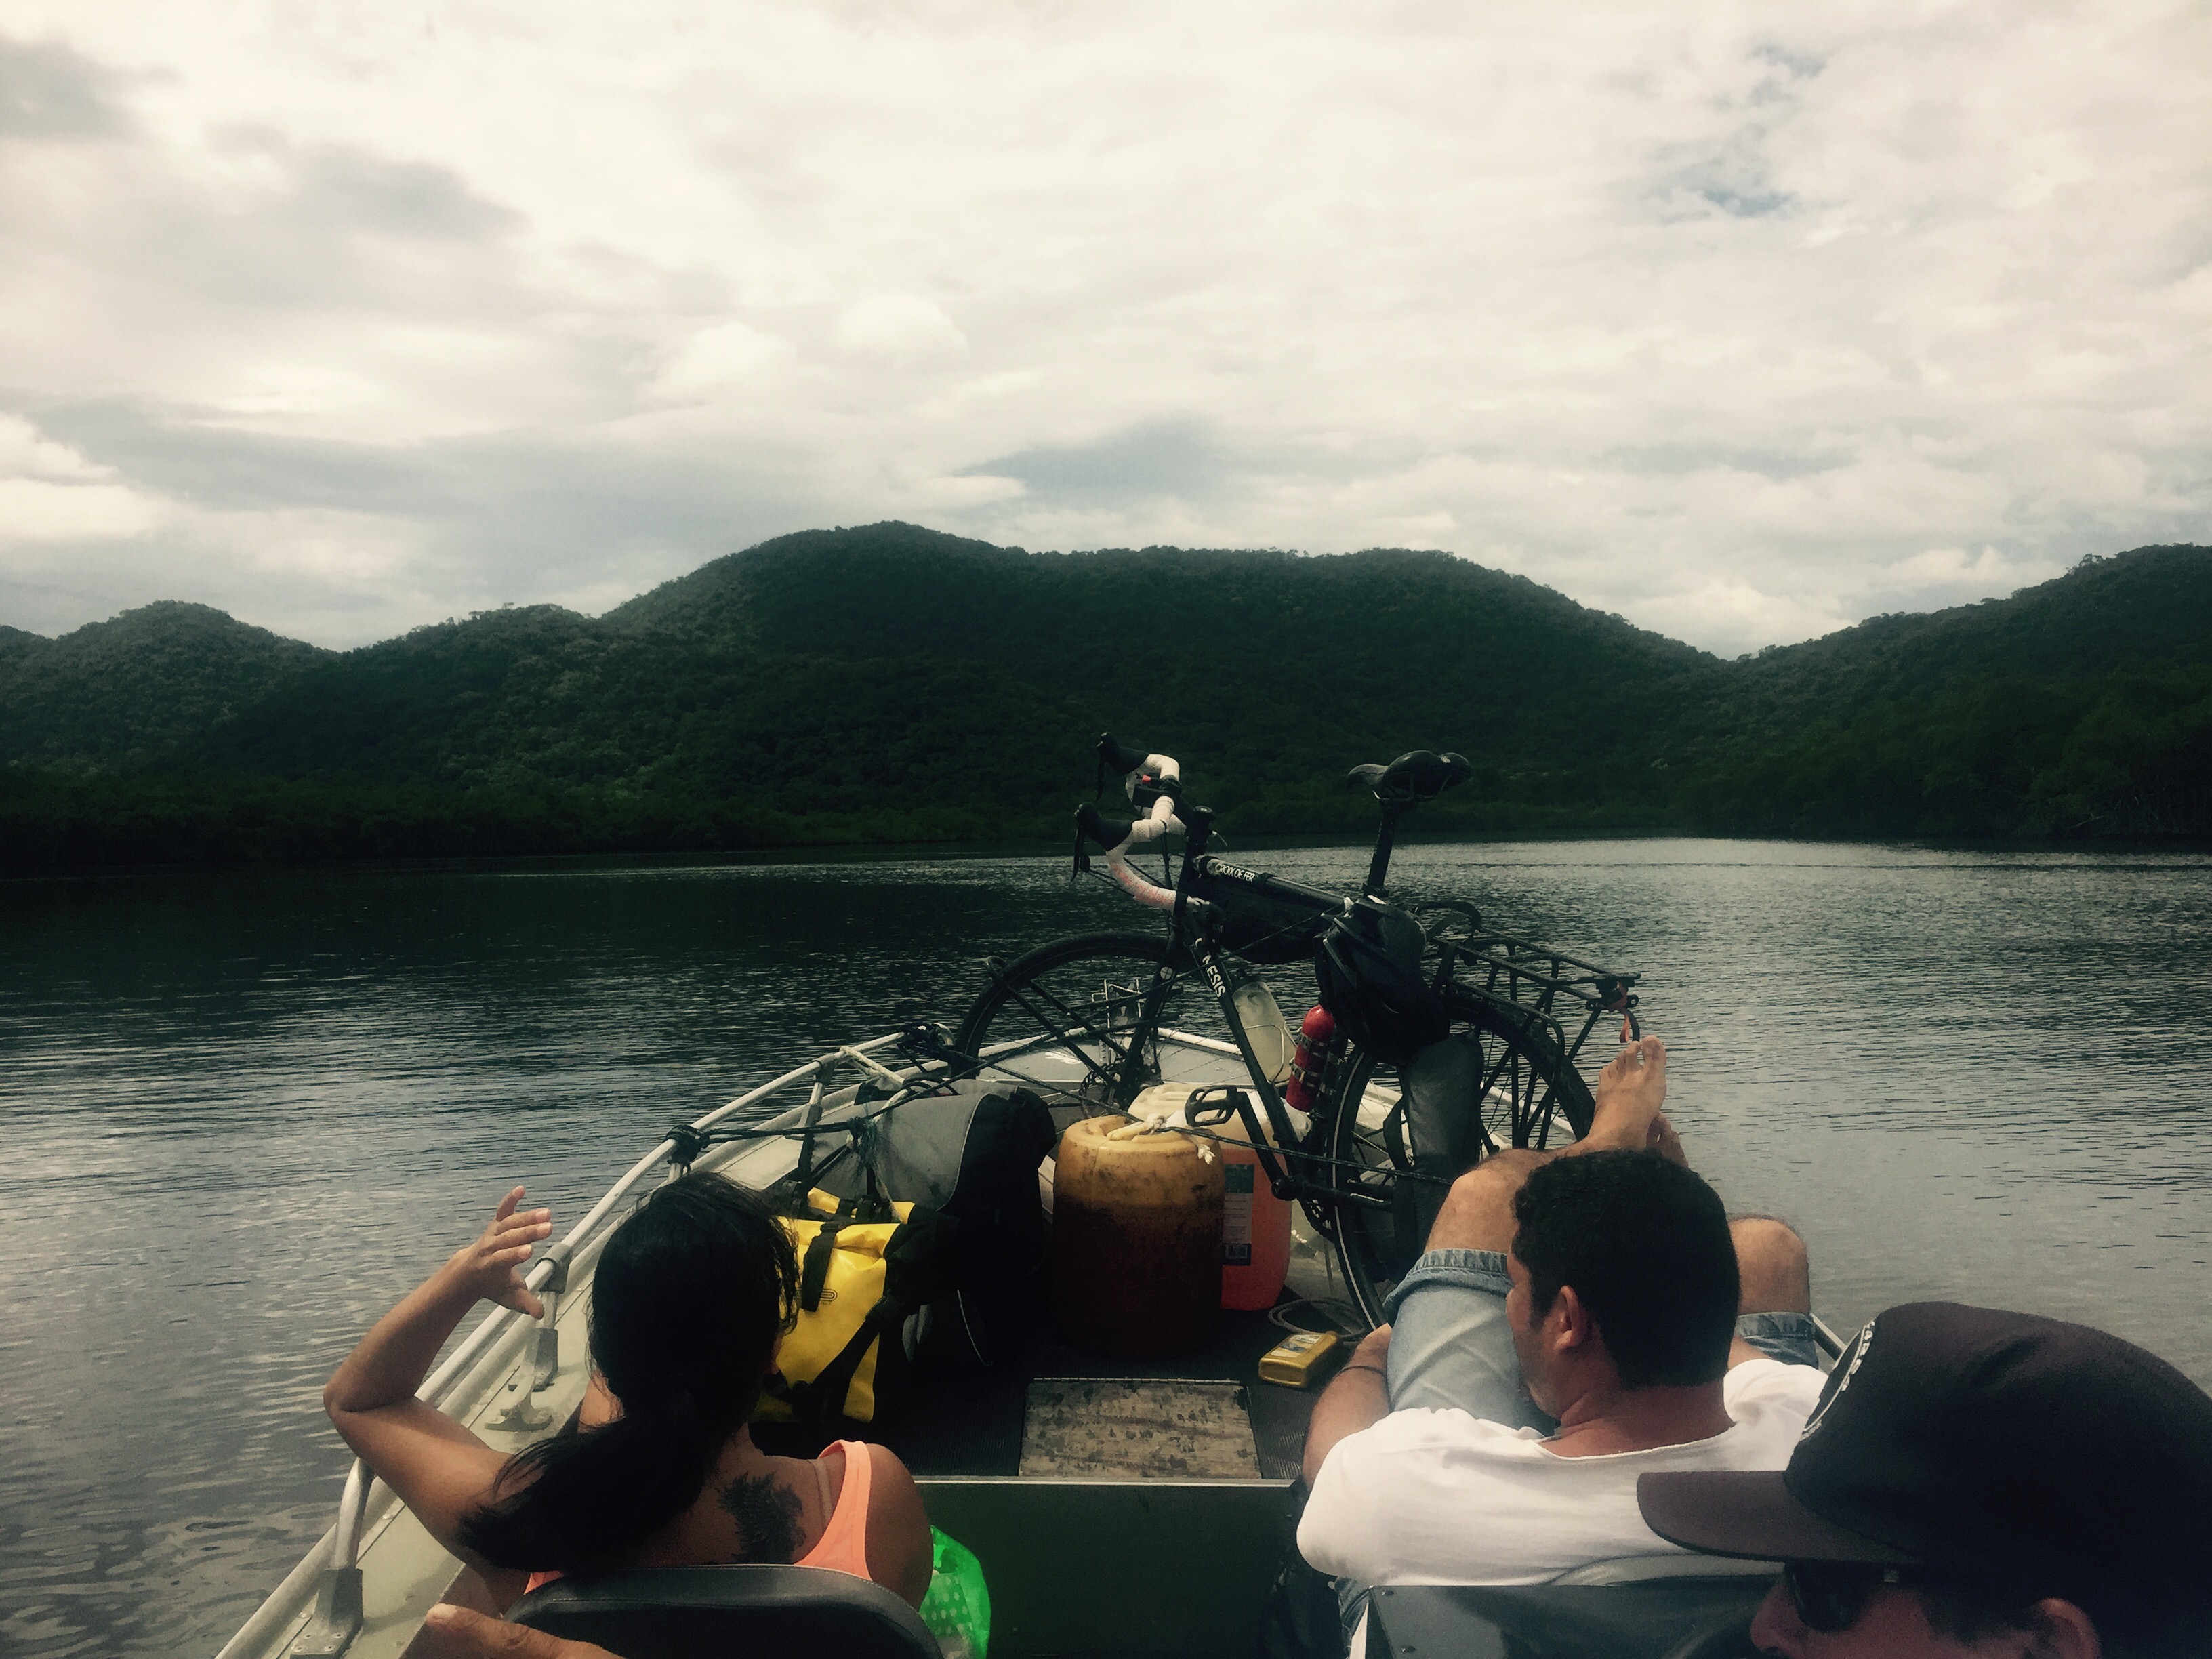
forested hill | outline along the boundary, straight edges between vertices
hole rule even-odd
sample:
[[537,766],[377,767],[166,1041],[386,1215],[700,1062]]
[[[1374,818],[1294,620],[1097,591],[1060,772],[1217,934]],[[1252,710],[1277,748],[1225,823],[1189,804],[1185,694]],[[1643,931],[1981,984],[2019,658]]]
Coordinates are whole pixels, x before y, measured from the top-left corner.
[[1337,787],[1345,767],[1414,746],[1458,747],[1476,763],[1475,781],[1424,815],[1430,828],[1501,831],[1676,828],[1816,834],[2199,835],[2212,825],[2212,549],[2154,547],[2094,562],[2011,599],[1923,616],[1881,617],[1824,639],[1729,664],[1521,579],[1436,552],[1379,551],[1340,556],[1172,549],[1041,556],[894,524],[789,536],[714,562],[594,620],[550,606],[497,610],[343,654],[289,641],[198,605],[155,605],[53,641],[0,629],[0,852],[17,861],[1056,837],[1091,781],[1089,742],[1102,727],[1182,757],[1192,787],[1244,831],[1330,831],[1365,824],[1372,807]]
[[89,765],[109,769],[143,765],[186,753],[242,714],[263,706],[312,661],[337,654],[283,638],[204,605],[161,601],[51,641],[13,629],[0,629],[0,763]]
[[1887,615],[1813,641],[1764,651],[1744,665],[1742,694],[1769,713],[1789,714],[1932,692],[1963,676],[2092,677],[2154,663],[2212,663],[2212,549],[2191,546],[2144,547],[2112,558],[2086,560],[2065,576],[1996,600],[1929,613]]

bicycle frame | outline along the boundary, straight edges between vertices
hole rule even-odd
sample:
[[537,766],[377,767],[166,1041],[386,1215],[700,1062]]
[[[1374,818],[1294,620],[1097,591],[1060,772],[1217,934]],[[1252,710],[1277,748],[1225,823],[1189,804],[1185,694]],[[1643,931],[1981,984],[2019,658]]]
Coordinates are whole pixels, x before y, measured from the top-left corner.
[[[1338,1160],[1319,1148],[1334,1121],[1324,1112],[1301,1137],[1237,1015],[1230,961],[1236,956],[1214,939],[1208,901],[1197,896],[1199,883],[1234,885],[1320,918],[1350,910],[1358,902],[1383,897],[1398,819],[1417,801],[1384,798],[1382,820],[1358,899],[1214,858],[1207,851],[1213,814],[1203,806],[1183,807],[1184,847],[1169,908],[1168,963],[1187,957],[1203,974],[1249,1083],[1210,1085],[1193,1094],[1185,1121],[1204,1130],[1238,1119],[1273,1194],[1285,1200],[1320,1200],[1387,1210],[1390,1201],[1338,1180],[1327,1167]],[[1479,1000],[1513,1020],[1540,1024],[1570,1065],[1601,1017],[1612,1012],[1634,1023],[1633,975],[1619,975],[1544,946],[1508,936],[1481,933],[1480,916],[1464,904],[1447,904],[1468,917],[1475,932],[1437,936],[1443,946],[1432,987],[1439,994]],[[1083,1061],[1118,1103],[1127,1106],[1144,1085],[1146,1048],[1159,1035],[1162,1013],[1177,975],[1165,967],[1139,999],[1127,1052],[1110,1067]],[[1583,1003],[1588,1017],[1571,1043],[1554,1009],[1562,993]],[[1080,1010],[1058,1006],[1070,1036],[1079,1028],[1105,1036]],[[1484,970],[1482,985],[1466,984],[1457,976],[1461,965]],[[1201,1122],[1191,1109],[1210,1103],[1229,1108]],[[1022,1006],[1048,1027],[1059,1024],[1024,1001]]]
[[[1338,1182],[1316,1183],[1285,1166],[1285,1157],[1310,1163],[1313,1153],[1291,1151],[1300,1139],[1278,1090],[1262,1066],[1234,1006],[1234,991],[1220,951],[1206,926],[1194,926],[1189,908],[1190,890],[1200,875],[1207,875],[1310,906],[1319,915],[1349,908],[1352,902],[1343,896],[1212,858],[1205,852],[1212,814],[1201,807],[1183,812],[1186,832],[1184,854],[1170,924],[1171,951],[1185,951],[1198,963],[1247,1071],[1250,1085],[1218,1085],[1193,1094],[1192,1107],[1218,1089],[1232,1097],[1237,1115],[1274,1195],[1287,1201],[1322,1196],[1388,1209],[1388,1202],[1370,1194],[1346,1191]],[[1370,886],[1378,892],[1389,856],[1389,819],[1370,866]],[[1148,999],[1139,1029],[1157,1021],[1158,990]],[[1255,1095],[1267,1120],[1265,1131],[1251,1103]],[[1186,1121],[1200,1127],[1187,1105]],[[1142,1045],[1132,1045],[1133,1060]]]

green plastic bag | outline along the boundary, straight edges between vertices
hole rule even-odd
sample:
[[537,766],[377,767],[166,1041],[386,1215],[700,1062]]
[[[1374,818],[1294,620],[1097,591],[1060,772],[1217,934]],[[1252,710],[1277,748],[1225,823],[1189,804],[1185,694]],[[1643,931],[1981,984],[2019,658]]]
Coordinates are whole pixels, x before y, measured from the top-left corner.
[[981,1565],[971,1551],[933,1526],[933,1576],[919,1613],[948,1659],[987,1659],[991,1620],[990,1599]]

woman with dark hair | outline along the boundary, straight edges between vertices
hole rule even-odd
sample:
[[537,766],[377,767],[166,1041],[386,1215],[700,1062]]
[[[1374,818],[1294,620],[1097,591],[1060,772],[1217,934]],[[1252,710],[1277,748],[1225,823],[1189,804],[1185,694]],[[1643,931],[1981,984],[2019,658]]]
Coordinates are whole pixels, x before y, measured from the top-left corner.
[[610,1236],[594,1274],[589,1345],[594,1375],[576,1427],[509,1456],[414,1396],[440,1348],[480,1297],[537,1316],[543,1310],[521,1278],[534,1244],[551,1232],[549,1210],[517,1211],[525,1189],[509,1192],[485,1231],[373,1328],[325,1386],[325,1406],[342,1437],[445,1547],[483,1574],[497,1606],[559,1572],[745,1562],[794,1563],[848,1571],[884,1584],[918,1607],[930,1580],[932,1534],[919,1493],[901,1462],[883,1446],[840,1441],[815,1461],[769,1456],[753,1444],[747,1422],[795,1311],[798,1270],[789,1237],[762,1196],[712,1174],[692,1174],[658,1189]]

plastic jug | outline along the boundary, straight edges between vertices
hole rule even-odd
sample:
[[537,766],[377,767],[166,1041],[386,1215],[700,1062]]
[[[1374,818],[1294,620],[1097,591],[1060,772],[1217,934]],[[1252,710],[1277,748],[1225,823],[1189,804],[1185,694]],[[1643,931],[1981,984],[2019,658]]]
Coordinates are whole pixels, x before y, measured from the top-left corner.
[[[1274,1305],[1285,1280],[1291,1245],[1291,1203],[1276,1196],[1255,1151],[1212,1141],[1224,1170],[1224,1201],[1220,1255],[1220,1306],[1235,1310],[1262,1310]],[[1132,1116],[1183,1123],[1188,1098],[1199,1085],[1154,1085],[1139,1094],[1129,1107]],[[1249,1137],[1240,1113],[1218,1132],[1239,1140]],[[1273,1136],[1255,1099],[1253,1115],[1261,1122],[1262,1138],[1273,1145]],[[1249,1100],[1252,1091],[1244,1088],[1238,1092]]]
[[1291,1077],[1296,1042],[1276,999],[1263,981],[1253,976],[1240,982],[1231,993],[1231,1006],[1239,1025],[1250,1042],[1263,1074],[1279,1090]]
[[1053,1246],[1054,1304],[1062,1335],[1079,1347],[1115,1358],[1156,1358],[1183,1352],[1201,1344],[1210,1333],[1218,1309],[1224,1181],[1222,1162],[1205,1159],[1191,1138],[1165,1132],[1117,1140],[1108,1137],[1132,1120],[1107,1116],[1079,1121],[1063,1134],[1056,1155]]

